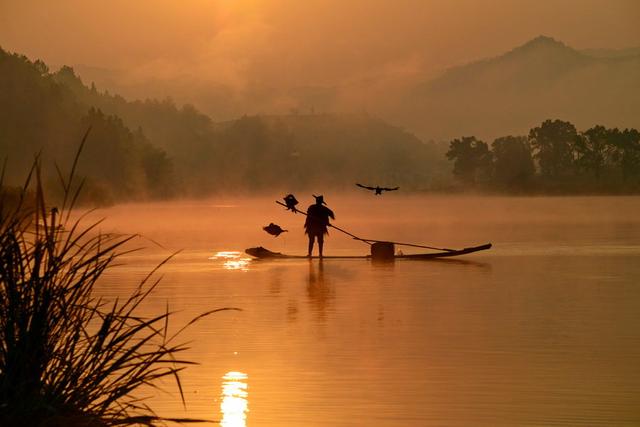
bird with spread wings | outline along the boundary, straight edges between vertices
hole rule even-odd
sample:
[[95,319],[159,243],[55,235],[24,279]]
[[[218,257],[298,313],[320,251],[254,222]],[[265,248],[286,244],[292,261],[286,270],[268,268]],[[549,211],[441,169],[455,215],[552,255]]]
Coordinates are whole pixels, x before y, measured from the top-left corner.
[[389,188],[377,186],[375,187],[367,186],[357,183],[356,182],[356,186],[369,190],[374,191],[376,196],[377,195],[381,195],[383,191],[394,191],[399,189],[399,187]]

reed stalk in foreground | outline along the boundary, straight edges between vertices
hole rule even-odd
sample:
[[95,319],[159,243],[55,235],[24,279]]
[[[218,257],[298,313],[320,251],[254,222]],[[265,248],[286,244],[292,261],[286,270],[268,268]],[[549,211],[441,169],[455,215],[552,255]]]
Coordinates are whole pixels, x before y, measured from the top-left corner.
[[[39,161],[35,162],[17,201],[10,206],[0,191],[0,426],[83,426],[150,425],[169,420],[158,415],[135,394],[143,386],[152,386],[159,378],[174,377],[184,404],[179,372],[191,363],[176,357],[188,347],[176,341],[176,335],[168,332],[170,314],[168,310],[150,318],[139,317],[136,310],[158,283],[153,270],[127,299],[107,302],[96,296],[94,290],[98,279],[125,250],[123,246],[135,236],[104,235],[97,232],[97,222],[83,227],[81,219],[70,221],[70,214],[83,185],[78,185],[72,193],[72,183],[77,158],[69,178],[61,180],[64,190],[64,198],[60,210],[47,208],[41,182]],[[222,308],[204,314],[191,321],[186,327],[204,316],[227,308]],[[180,419],[174,421],[193,422],[198,420]]]

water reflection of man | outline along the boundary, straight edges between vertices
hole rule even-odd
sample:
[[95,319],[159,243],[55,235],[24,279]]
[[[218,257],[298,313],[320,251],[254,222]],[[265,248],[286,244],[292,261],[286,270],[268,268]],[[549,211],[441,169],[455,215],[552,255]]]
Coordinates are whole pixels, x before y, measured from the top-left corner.
[[317,239],[318,243],[319,253],[321,259],[323,256],[323,249],[324,235],[328,234],[329,218],[335,219],[334,212],[327,207],[322,195],[318,196],[314,195],[316,202],[307,209],[307,215],[304,227],[309,239],[308,250],[308,257],[311,257],[315,240]]
[[332,303],[332,301],[335,297],[333,288],[329,280],[325,280],[323,262],[324,261],[320,260],[317,264],[313,262],[309,262],[309,271],[307,287],[307,293],[312,311],[316,313],[319,321],[323,322],[326,318],[328,310]]

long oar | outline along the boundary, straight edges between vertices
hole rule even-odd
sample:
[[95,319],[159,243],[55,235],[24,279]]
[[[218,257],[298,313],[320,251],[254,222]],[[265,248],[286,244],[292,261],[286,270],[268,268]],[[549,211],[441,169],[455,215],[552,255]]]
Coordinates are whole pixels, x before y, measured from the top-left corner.
[[380,243],[392,243],[396,245],[413,247],[430,249],[437,250],[452,252],[453,252],[457,251],[455,249],[443,248],[434,247],[423,245],[414,244],[397,242],[389,241],[384,241],[369,239],[360,239],[367,242]]
[[[357,240],[361,241],[370,245],[372,244],[368,241],[369,240],[363,239],[351,233],[332,224],[328,224],[328,226],[333,228],[343,233],[348,235],[354,239]],[[300,210],[294,208],[294,213],[296,212],[301,213],[306,216],[308,216],[308,214]],[[287,205],[281,202],[276,200],[275,202],[280,205],[284,207],[289,208]]]
[[[356,236],[349,232],[334,225],[329,224],[329,226],[348,235],[357,240],[361,241],[370,245],[373,243],[392,243],[396,245],[413,247],[430,249],[435,250],[439,250],[451,252],[455,251],[454,249],[433,247],[429,246],[406,243],[387,241],[383,241],[371,239],[366,239]],[[298,212],[302,214],[306,216],[309,214],[295,208],[294,212]],[[275,202],[280,205],[289,209],[287,205],[279,201]]]

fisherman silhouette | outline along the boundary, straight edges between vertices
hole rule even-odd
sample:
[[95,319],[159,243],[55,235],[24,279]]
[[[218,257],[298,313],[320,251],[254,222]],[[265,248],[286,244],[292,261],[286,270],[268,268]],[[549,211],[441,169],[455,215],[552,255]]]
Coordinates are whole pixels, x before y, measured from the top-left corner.
[[308,250],[308,257],[311,257],[315,239],[318,241],[319,255],[321,259],[323,256],[323,251],[324,235],[328,234],[329,218],[335,219],[334,212],[327,207],[322,195],[318,196],[314,196],[316,203],[308,207],[306,220],[304,226],[309,239]]
[[362,188],[376,192],[375,193],[375,195],[381,195],[383,191],[394,191],[399,189],[399,187],[389,188],[376,186],[376,187],[367,186],[357,183],[355,185]]

